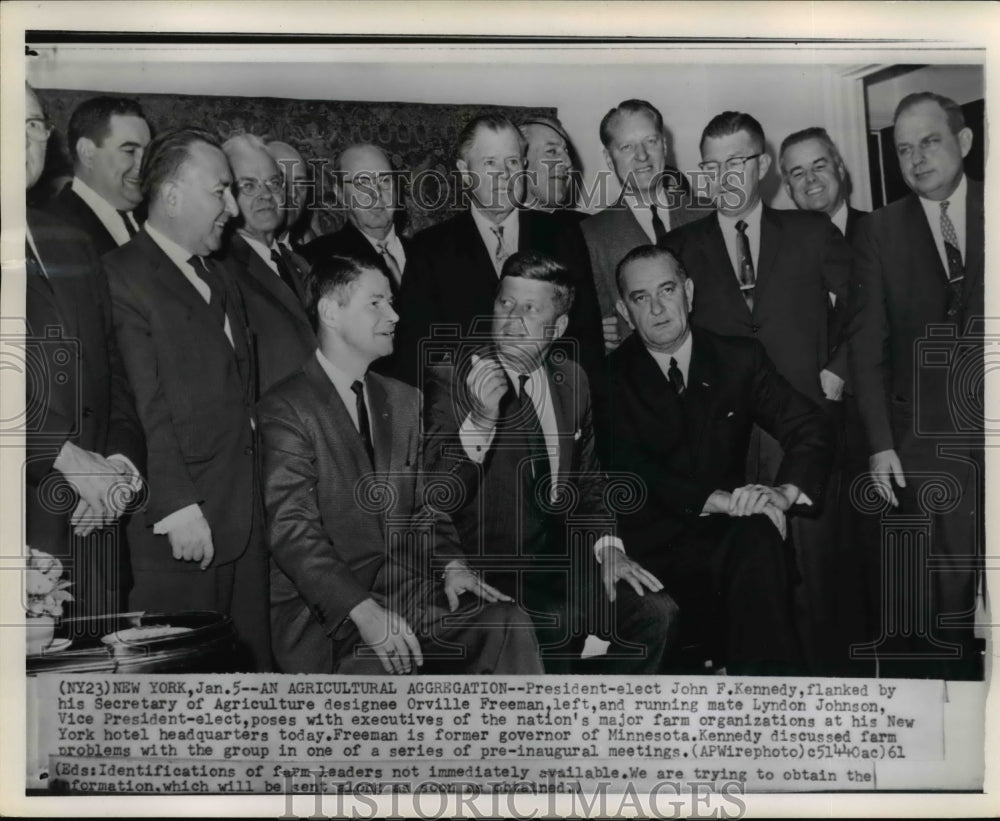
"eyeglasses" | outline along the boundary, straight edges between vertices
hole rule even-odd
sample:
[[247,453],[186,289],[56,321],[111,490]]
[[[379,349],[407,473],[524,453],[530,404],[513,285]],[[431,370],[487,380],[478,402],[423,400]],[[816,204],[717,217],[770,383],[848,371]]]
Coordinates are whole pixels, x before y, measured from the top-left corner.
[[730,157],[722,164],[714,161],[702,162],[698,164],[699,169],[711,174],[717,174],[723,166],[726,171],[739,171],[743,170],[747,162],[763,155],[764,151],[749,155]]
[[53,130],[53,126],[48,123],[42,118],[28,118],[25,120],[26,132],[28,138],[39,142],[47,140]]
[[251,197],[257,196],[265,188],[273,195],[277,196],[283,193],[284,189],[283,181],[280,176],[274,176],[262,182],[256,179],[250,178],[243,178],[237,181],[235,186],[241,195]]

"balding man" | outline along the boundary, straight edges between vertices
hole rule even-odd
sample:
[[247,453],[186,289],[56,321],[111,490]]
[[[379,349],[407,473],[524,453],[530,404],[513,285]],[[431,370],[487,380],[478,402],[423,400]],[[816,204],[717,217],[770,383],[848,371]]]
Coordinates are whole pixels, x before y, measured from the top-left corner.
[[539,116],[521,121],[518,127],[525,141],[526,205],[531,208],[562,215],[578,224],[588,215],[575,209],[576,187],[578,170],[575,166],[575,155],[570,138],[558,118]]
[[280,170],[261,139],[244,134],[232,138],[222,145],[235,179],[236,204],[239,210],[236,230],[230,241],[224,260],[231,269],[243,292],[257,363],[255,395],[259,395],[300,366],[315,348],[315,337],[305,311],[308,265],[301,257],[276,241],[276,235],[283,223],[284,182]]
[[290,250],[300,251],[303,246],[315,238],[310,224],[312,215],[310,207],[315,201],[315,186],[311,178],[310,170],[305,160],[295,147],[284,141],[272,141],[267,144],[267,151],[281,168],[285,185],[284,213],[285,217],[283,228],[277,239],[279,244],[287,245]]
[[339,231],[315,239],[302,250],[304,255],[311,263],[334,256],[346,256],[378,266],[388,276],[394,294],[398,294],[407,260],[407,245],[397,233],[395,225],[396,214],[400,206],[398,185],[388,156],[379,147],[369,144],[348,146],[339,156],[335,183],[338,200],[345,212],[346,222]]

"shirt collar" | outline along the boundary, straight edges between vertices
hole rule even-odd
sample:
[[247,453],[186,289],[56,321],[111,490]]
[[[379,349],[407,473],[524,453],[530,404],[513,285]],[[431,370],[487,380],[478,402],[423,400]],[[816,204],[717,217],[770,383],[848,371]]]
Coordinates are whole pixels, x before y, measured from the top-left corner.
[[[949,217],[959,210],[964,214],[967,195],[967,178],[963,172],[959,183],[955,190],[950,196],[946,198],[949,203]],[[940,209],[940,200],[933,200],[923,197],[919,197],[921,203],[929,218],[939,219]]]
[[358,231],[371,245],[377,251],[379,251],[379,245],[383,245],[388,248],[393,247],[399,242],[394,226],[390,226],[390,228],[384,239],[378,239],[369,234],[359,227],[355,226]]
[[470,210],[474,221],[488,248],[492,249],[495,244],[495,236],[493,229],[499,227],[503,227],[504,247],[509,248],[517,246],[511,244],[513,240],[517,239],[518,221],[519,210],[515,207],[502,222],[497,224],[492,221],[479,209],[474,204],[470,204]]
[[650,354],[658,364],[665,376],[668,370],[671,358],[676,360],[678,368],[684,378],[685,386],[689,381],[689,374],[693,343],[693,336],[689,328],[687,337],[678,350],[672,353],[668,353],[656,351],[647,348]]
[[736,223],[741,220],[747,223],[748,230],[755,231],[759,229],[762,213],[762,201],[758,200],[754,207],[749,212],[736,217],[728,216],[717,210],[717,216],[720,225],[724,230],[728,230],[732,232],[736,232]]
[[267,245],[259,239],[250,235],[249,233],[242,229],[238,232],[247,242],[266,262],[271,263],[271,250],[277,250],[277,245],[273,240],[270,246]]
[[326,357],[318,347],[316,353],[317,360],[332,383],[342,397],[350,397],[354,395],[351,387],[355,381],[361,381],[364,385],[365,381],[365,374],[359,377],[350,375],[343,370]]
[[174,241],[155,228],[154,228],[148,220],[143,227],[150,237],[161,249],[176,266],[182,270],[190,270],[191,266],[189,261],[192,256],[196,256],[182,247]]
[[71,183],[71,188],[91,209],[112,234],[116,233],[117,228],[127,232],[122,222],[123,217],[119,214],[118,210],[79,177],[74,176]]
[[848,214],[848,208],[846,200],[841,202],[839,207],[830,218],[834,225],[840,230],[841,234],[846,234],[846,226]]

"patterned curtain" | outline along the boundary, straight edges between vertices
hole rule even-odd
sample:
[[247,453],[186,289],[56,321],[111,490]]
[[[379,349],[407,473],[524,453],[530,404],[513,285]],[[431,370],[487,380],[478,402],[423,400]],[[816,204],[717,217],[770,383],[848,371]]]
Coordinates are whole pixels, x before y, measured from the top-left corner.
[[[478,105],[348,102],[251,97],[162,94],[129,95],[140,103],[155,134],[180,125],[195,125],[215,132],[222,141],[241,133],[252,133],[267,141],[280,139],[294,146],[325,177],[320,187],[324,208],[316,213],[313,224],[318,233],[327,233],[341,226],[344,217],[335,207],[333,187],[333,161],[340,150],[353,143],[372,142],[386,151],[394,167],[410,185],[402,228],[408,236],[455,213],[449,206],[454,204],[454,146],[460,129],[474,116],[492,112],[504,113],[516,122],[530,116],[556,116],[556,109]],[[45,172],[49,181],[72,173],[66,152],[65,137],[70,114],[80,102],[104,92],[70,90],[36,89],[55,129]]]

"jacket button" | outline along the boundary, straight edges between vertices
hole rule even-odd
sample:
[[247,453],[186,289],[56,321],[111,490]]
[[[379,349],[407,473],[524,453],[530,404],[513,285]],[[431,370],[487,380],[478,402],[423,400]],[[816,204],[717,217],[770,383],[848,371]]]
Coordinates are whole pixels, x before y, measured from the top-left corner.
[[93,408],[85,406],[82,410],[82,416],[86,418],[86,417],[90,417],[93,413]]
[[249,446],[245,447],[244,452],[247,455],[251,455],[253,452],[253,448],[252,446]]
[[758,333],[760,329],[760,325],[758,324],[752,324],[751,329],[754,334]]

